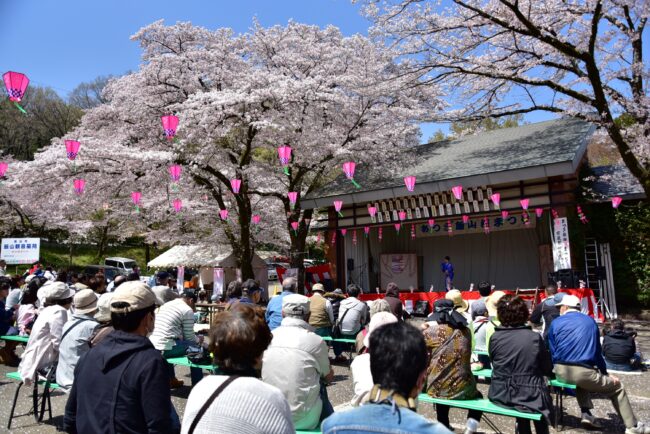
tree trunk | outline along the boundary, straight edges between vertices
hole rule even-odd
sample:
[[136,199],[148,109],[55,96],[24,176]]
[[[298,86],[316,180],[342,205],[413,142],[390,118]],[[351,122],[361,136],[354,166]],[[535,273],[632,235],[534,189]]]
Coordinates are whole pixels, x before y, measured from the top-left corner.
[[69,246],[69,267],[72,267],[73,249],[73,243],[71,242]]
[[144,266],[147,271],[148,269],[148,264],[150,261],[150,257],[151,255],[150,250],[150,246],[145,240],[144,244],[145,252],[145,262]]
[[101,230],[100,235],[100,237],[98,245],[98,249],[96,258],[96,262],[97,264],[101,264],[102,263],[101,258],[103,257],[106,250],[108,234],[108,227],[106,226]]
[[234,250],[236,254],[238,265],[241,271],[241,275],[242,281],[249,279],[255,279],[254,271],[252,265],[254,253],[254,248],[252,244],[251,233],[251,222],[252,212],[249,197],[244,190],[244,186],[240,192],[240,196],[237,201],[238,206],[240,235],[239,248]]

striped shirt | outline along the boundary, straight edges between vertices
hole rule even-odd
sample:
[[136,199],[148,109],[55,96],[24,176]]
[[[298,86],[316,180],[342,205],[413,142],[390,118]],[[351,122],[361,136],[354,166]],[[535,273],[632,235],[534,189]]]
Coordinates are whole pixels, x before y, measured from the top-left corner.
[[168,302],[161,306],[155,318],[154,330],[150,337],[150,339],[155,349],[162,351],[170,350],[175,344],[176,339],[185,341],[198,342],[193,330],[194,324],[194,312],[185,302],[182,298]]

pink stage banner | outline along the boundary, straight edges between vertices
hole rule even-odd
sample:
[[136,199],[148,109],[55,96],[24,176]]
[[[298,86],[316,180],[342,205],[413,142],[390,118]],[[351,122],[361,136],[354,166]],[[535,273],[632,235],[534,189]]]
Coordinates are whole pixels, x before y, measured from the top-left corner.
[[[559,291],[577,296],[581,300],[582,312],[591,316],[601,321],[604,319],[602,313],[598,309],[593,291],[588,288],[581,288],[577,289],[563,289]],[[445,297],[445,292],[416,292],[412,293],[406,292],[402,292],[399,297],[403,302],[410,299],[414,302],[422,300],[428,301],[432,311],[434,302]],[[475,300],[480,298],[478,291],[462,291],[462,297],[466,300]],[[375,300],[379,298],[383,298],[385,294],[361,294],[359,297],[360,300],[365,301]],[[532,294],[525,294],[521,293],[519,294],[523,299],[532,301],[534,297]],[[540,302],[543,295],[543,291],[539,290],[535,304]],[[514,294],[516,291],[503,290],[509,294]]]

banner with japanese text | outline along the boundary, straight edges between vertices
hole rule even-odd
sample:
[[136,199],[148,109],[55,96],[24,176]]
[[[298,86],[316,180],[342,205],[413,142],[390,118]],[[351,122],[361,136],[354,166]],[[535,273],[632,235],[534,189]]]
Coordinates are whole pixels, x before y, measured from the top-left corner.
[[7,264],[31,264],[40,260],[40,238],[3,238],[0,259],[4,259]]
[[553,219],[553,248],[554,272],[563,269],[571,269],[571,262],[570,247],[568,226],[568,222],[567,218],[564,217],[560,218]]
[[[435,219],[435,224],[430,227],[427,222],[420,222],[416,223],[416,237],[421,237],[449,235],[447,224],[450,220],[453,235],[472,234],[485,233],[485,216],[470,218],[466,224],[460,219],[455,220],[445,218]],[[487,221],[490,232],[519,229],[531,229],[536,227],[536,218],[534,215],[526,219],[520,214],[514,214],[504,218],[501,216],[487,216]],[[410,226],[410,223],[406,222],[403,224]]]

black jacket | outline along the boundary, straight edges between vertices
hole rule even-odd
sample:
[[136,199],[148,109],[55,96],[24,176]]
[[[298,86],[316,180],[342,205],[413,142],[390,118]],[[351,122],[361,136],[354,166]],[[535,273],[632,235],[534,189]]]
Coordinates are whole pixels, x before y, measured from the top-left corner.
[[65,408],[64,429],[69,433],[93,434],[98,433],[127,433],[132,434],[155,433],[173,433],[171,414],[171,399],[169,385],[170,380],[168,367],[160,352],[155,350],[148,338],[116,330],[104,338],[101,343],[91,349],[81,357],[75,369],[74,382]]
[[531,323],[538,325],[542,324],[542,318],[544,323],[544,338],[546,338],[550,329],[551,324],[553,320],[560,316],[560,312],[558,307],[552,304],[552,297],[536,305],[531,314],[530,319]]
[[384,300],[389,304],[392,313],[399,321],[403,321],[403,306],[401,301],[399,297],[399,290],[391,288],[391,289],[387,290]]
[[550,354],[545,345],[542,337],[528,327],[497,327],[489,342],[489,350],[492,367],[492,377],[488,395],[489,399],[495,403],[507,407],[513,407],[520,411],[527,412],[538,412],[543,414],[549,423],[554,422],[552,400],[545,376],[551,376],[553,367]]
[[635,339],[623,330],[612,330],[607,332],[603,339],[602,348],[603,355],[606,361],[617,364],[629,365],[632,358],[636,351]]
[[335,321],[338,319],[340,306],[341,301],[345,299],[345,295],[332,292],[324,294],[324,298],[325,298],[330,301],[331,305],[332,305],[333,315]]

